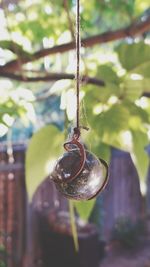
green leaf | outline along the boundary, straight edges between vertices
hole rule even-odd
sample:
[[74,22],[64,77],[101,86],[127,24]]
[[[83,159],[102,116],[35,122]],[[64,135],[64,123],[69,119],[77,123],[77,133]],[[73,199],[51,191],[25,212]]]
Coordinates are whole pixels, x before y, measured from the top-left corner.
[[150,122],[150,118],[148,112],[144,109],[138,106],[134,103],[130,101],[124,101],[123,104],[124,107],[129,111],[130,115],[130,120],[133,116],[135,120],[136,116],[140,121],[140,124],[144,123],[145,125],[145,123],[149,124]]
[[121,104],[116,103],[108,109],[108,105],[104,107],[104,111],[99,112],[99,114],[95,115],[93,110],[93,114],[91,109],[87,109],[88,122],[89,122],[91,127],[96,133],[99,139],[99,142],[109,145],[114,146],[121,148],[121,143],[118,137],[121,132],[125,130],[125,131],[128,130],[129,126],[129,118],[130,114],[128,110]]
[[146,92],[150,92],[150,79],[134,80],[130,79],[126,79],[124,82],[124,98],[128,99],[133,101],[139,98],[142,94],[142,93]]
[[102,112],[98,115],[95,118],[95,124],[96,128],[95,129],[98,135],[99,134],[101,136],[110,135],[113,133],[117,134],[119,131],[128,129],[128,125],[129,113],[121,104],[114,104],[113,106],[109,108],[109,110]]
[[124,131],[128,130],[129,115],[129,111],[121,105],[119,104],[115,104],[108,110],[104,112],[103,112],[95,118],[94,125],[95,123],[95,130],[97,134],[101,140],[101,142],[105,143],[111,146],[114,146],[118,148],[122,148],[122,137],[121,139],[119,138],[122,131]]
[[139,98],[142,94],[142,93],[144,90],[144,83],[145,82],[141,81],[134,80],[127,78],[123,81],[125,82],[122,84],[123,94],[122,92],[123,98],[124,99],[128,99],[126,100],[134,101]]
[[135,0],[134,5],[134,9],[137,15],[139,15],[145,11],[143,10],[148,10],[149,8],[149,0],[141,0],[143,1],[139,0]]
[[16,43],[11,40],[1,40],[0,42],[0,46],[1,48],[9,50],[15,53],[15,50],[22,51],[23,50],[21,45],[20,47],[20,45]]
[[88,221],[89,218],[94,207],[96,200],[97,199],[91,199],[93,200],[85,201],[73,201],[73,203],[79,215],[84,221]]
[[131,72],[135,74],[139,74],[143,76],[140,78],[144,77],[142,78],[149,78],[150,76],[150,61],[144,63],[140,65],[139,65],[131,71]]
[[22,46],[16,43],[11,40],[12,41],[8,40],[4,40],[0,41],[0,46],[1,48],[9,50],[23,59],[24,58],[29,58],[31,57],[31,53],[30,55],[27,51],[24,51]]
[[110,83],[107,82],[105,88],[104,86],[100,93],[100,100],[102,103],[106,103],[109,99],[110,97],[114,96],[119,97],[121,93],[119,86],[116,86],[116,84]]
[[86,107],[87,111],[89,109],[93,109],[96,104],[103,103],[107,103],[108,99],[112,96],[114,96],[119,97],[121,93],[120,90],[119,86],[115,84],[107,82],[106,86],[101,87],[88,85],[84,86],[85,87],[81,89],[84,89],[85,95],[84,100]]
[[120,80],[116,73],[111,66],[107,65],[102,65],[98,67],[97,70],[97,74],[96,76],[100,79],[104,80],[107,84],[107,82],[111,83],[118,84]]
[[101,141],[99,137],[95,132],[96,131],[92,130],[86,135],[85,140],[85,142],[88,148],[88,150],[92,150],[90,151],[95,154],[98,158],[102,158],[103,159],[107,162],[109,162],[111,153],[110,148],[110,146],[102,142]]
[[150,61],[150,45],[143,43],[145,42],[140,42],[138,43],[129,44],[125,43],[121,43],[116,49],[117,53],[118,53],[119,59],[123,67],[124,68],[129,71],[130,71],[135,68],[142,64],[147,62]]
[[110,146],[102,142],[100,142],[100,139],[98,143],[96,143],[92,144],[92,151],[98,158],[102,158],[103,159],[108,163],[110,159],[111,154],[110,147]]
[[133,150],[133,156],[134,154],[133,160],[137,170],[140,178],[144,180],[145,180],[149,164],[149,159],[147,154],[144,148],[148,145],[149,141],[148,140],[147,134],[141,131],[132,131],[131,134],[132,132]]
[[26,157],[26,178],[27,190],[29,195],[30,201],[36,189],[39,185],[45,178],[45,177],[49,175],[51,166],[52,166],[54,162],[61,153],[63,149],[64,134],[61,132],[59,130],[56,126],[50,125],[41,129],[36,133],[35,133],[31,139],[27,150]]

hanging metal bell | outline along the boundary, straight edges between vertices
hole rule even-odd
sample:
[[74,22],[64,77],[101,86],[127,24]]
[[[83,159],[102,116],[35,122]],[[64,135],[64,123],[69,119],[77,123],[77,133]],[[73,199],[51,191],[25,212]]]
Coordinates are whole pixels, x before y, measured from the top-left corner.
[[102,191],[106,184],[108,179],[108,168],[107,163],[103,160],[98,158],[92,153],[84,149],[83,144],[78,140],[78,136],[74,136],[70,142],[65,143],[64,147],[67,151],[56,163],[55,167],[53,171],[50,176],[55,183],[57,189],[66,197],[71,199],[80,200],[88,200],[94,198],[98,193]]

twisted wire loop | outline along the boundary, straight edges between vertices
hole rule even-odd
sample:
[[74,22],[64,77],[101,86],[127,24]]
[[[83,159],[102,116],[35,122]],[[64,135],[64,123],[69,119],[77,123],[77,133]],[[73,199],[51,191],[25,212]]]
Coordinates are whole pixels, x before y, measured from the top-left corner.
[[75,179],[82,171],[83,170],[86,159],[86,154],[84,146],[80,141],[79,139],[80,137],[80,128],[75,127],[74,130],[71,140],[65,143],[64,142],[64,147],[67,152],[75,151],[74,150],[74,145],[76,148],[76,150],[78,150],[80,157],[80,159],[79,166],[74,174],[69,176],[70,177],[64,178],[66,179],[64,180],[69,182]]

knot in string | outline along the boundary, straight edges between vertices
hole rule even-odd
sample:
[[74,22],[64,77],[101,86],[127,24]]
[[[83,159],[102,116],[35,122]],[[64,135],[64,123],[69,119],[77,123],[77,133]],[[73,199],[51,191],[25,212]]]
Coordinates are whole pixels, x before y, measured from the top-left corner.
[[80,127],[75,127],[73,130],[73,139],[78,140],[81,134],[80,129]]

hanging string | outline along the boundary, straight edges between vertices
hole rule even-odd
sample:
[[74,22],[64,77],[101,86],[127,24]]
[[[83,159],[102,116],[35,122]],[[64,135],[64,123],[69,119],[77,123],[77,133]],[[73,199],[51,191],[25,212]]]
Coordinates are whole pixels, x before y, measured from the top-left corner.
[[89,128],[85,126],[81,126],[80,123],[80,79],[81,81],[80,72],[80,0],[76,0],[76,128],[74,128],[74,133],[78,136],[80,136],[80,128],[82,128],[86,130],[90,129]]
[[80,89],[80,0],[77,0],[76,11],[76,101],[77,105],[76,112],[76,127],[79,131],[80,125],[80,121],[79,123],[80,117],[80,101],[79,97]]

